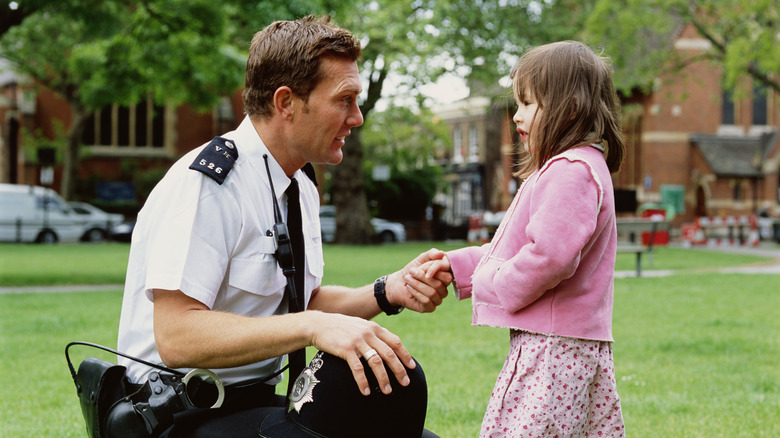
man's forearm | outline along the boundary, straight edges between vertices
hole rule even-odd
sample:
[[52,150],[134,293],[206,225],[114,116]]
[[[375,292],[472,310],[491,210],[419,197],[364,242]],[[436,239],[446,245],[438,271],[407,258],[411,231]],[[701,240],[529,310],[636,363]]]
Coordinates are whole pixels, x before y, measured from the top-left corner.
[[334,285],[322,286],[314,293],[310,302],[309,309],[322,311],[329,313],[340,313],[345,315],[354,316],[366,319],[370,319],[381,313],[373,294],[373,284],[355,288]]
[[166,365],[175,368],[226,368],[245,365],[280,356],[303,347],[310,345],[313,315],[291,314],[257,318],[210,310],[205,306],[178,291],[155,291],[155,340],[161,357]]

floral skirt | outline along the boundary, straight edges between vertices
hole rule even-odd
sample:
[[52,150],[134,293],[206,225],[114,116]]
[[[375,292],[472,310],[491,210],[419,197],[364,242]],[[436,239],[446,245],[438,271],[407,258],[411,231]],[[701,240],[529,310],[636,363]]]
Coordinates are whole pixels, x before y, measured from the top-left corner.
[[624,437],[625,433],[620,402],[617,392],[611,343],[607,342],[577,339],[512,330],[510,334],[510,350],[503,368],[498,377],[483,420],[480,437]]

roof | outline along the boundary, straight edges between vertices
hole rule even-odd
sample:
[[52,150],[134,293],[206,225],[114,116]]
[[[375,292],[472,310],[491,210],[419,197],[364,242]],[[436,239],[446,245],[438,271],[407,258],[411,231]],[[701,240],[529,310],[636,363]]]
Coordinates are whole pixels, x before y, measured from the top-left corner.
[[709,135],[693,135],[691,139],[695,147],[699,150],[714,173],[719,176],[744,177],[762,177],[761,165],[769,148],[771,140],[774,136],[773,133],[759,137],[733,137]]

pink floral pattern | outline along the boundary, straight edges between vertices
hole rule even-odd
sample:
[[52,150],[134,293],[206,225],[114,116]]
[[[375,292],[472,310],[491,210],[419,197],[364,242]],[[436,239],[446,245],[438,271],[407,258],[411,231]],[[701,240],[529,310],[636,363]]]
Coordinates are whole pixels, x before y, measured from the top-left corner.
[[510,336],[511,349],[496,383],[482,423],[481,438],[518,437],[625,437],[625,433],[620,402],[617,392],[611,343],[607,342],[567,338],[512,330]]

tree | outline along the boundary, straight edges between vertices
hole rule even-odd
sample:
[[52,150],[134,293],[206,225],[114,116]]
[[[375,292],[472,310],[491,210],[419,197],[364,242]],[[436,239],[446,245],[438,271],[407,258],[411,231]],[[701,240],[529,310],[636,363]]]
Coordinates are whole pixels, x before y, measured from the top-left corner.
[[[384,218],[396,220],[421,220],[437,191],[442,171],[441,167],[434,161],[435,152],[451,147],[448,127],[436,118],[424,107],[419,114],[406,107],[392,106],[385,110],[374,113],[361,133],[365,148],[363,171],[366,178],[366,192],[372,213]],[[375,181],[371,176],[377,167],[389,170],[389,176]]]
[[152,96],[156,102],[164,104],[188,104],[196,109],[211,110],[221,96],[235,92],[242,85],[246,50],[252,34],[274,19],[293,18],[323,7],[316,1],[287,2],[283,0],[258,2],[242,0],[225,4],[208,0],[75,0],[60,2],[29,0],[16,9],[3,8],[0,31],[0,56],[12,61],[17,72],[30,77],[37,83],[53,90],[69,103],[74,116],[67,132],[67,146],[64,154],[62,194],[66,199],[72,197],[80,154],[80,140],[85,122],[91,113],[109,104],[130,105]]
[[[780,78],[775,73],[780,70],[780,52],[776,49],[780,41],[780,7],[776,1],[734,0],[651,0],[620,2],[598,0],[595,10],[588,20],[586,34],[590,42],[603,45],[616,67],[615,82],[621,91],[629,96],[634,90],[649,91],[654,79],[661,73],[675,73],[692,63],[707,60],[723,67],[725,89],[734,89],[745,76],[780,93]],[[684,25],[692,25],[710,44],[709,49],[695,56],[682,54],[673,47],[672,34]]]
[[[348,2],[337,0],[316,0],[276,1],[236,0],[221,3],[208,0],[72,0],[65,2],[24,0],[22,18],[15,17],[5,34],[0,27],[0,55],[15,61],[18,69],[63,96],[74,108],[74,120],[69,129],[63,194],[70,195],[78,159],[78,142],[85,115],[109,103],[130,104],[152,95],[158,103],[187,103],[199,108],[209,108],[219,96],[239,88],[243,71],[243,54],[253,33],[272,20],[296,18],[309,13],[331,13],[337,23],[351,30],[365,43],[361,69],[367,87],[361,109],[367,119],[380,98],[404,94],[422,107],[424,99],[418,91],[419,85],[432,82],[443,72],[456,72],[495,89],[499,77],[507,75],[515,56],[531,45],[574,35],[580,15],[569,12],[586,9],[592,1],[561,0],[540,2],[533,0],[395,0]],[[347,139],[344,162],[333,171],[333,201],[338,206],[339,241],[353,243],[369,242],[369,221],[361,165],[364,156],[359,127]],[[385,90],[385,82],[391,76],[402,79],[392,91]]]
[[[498,88],[497,80],[508,74],[515,57],[530,45],[573,36],[578,29],[569,25],[571,20],[580,20],[579,15],[567,15],[566,19],[558,17],[564,5],[589,5],[592,0],[581,2],[566,0],[543,2],[531,0],[505,0],[500,2],[489,0],[386,0],[381,2],[367,1],[332,8],[335,21],[360,37],[364,44],[361,72],[367,84],[365,98],[359,107],[367,120],[381,97],[389,98],[402,94],[423,107],[425,100],[419,91],[419,86],[433,81],[444,72],[453,72],[486,85],[487,89]],[[362,127],[356,127],[347,139],[342,163],[334,168],[331,180],[331,198],[337,210],[337,243],[361,244],[369,242],[370,228],[364,177],[360,167],[363,160]],[[386,92],[383,87],[392,73],[395,89]],[[585,6],[564,9],[569,12]]]

